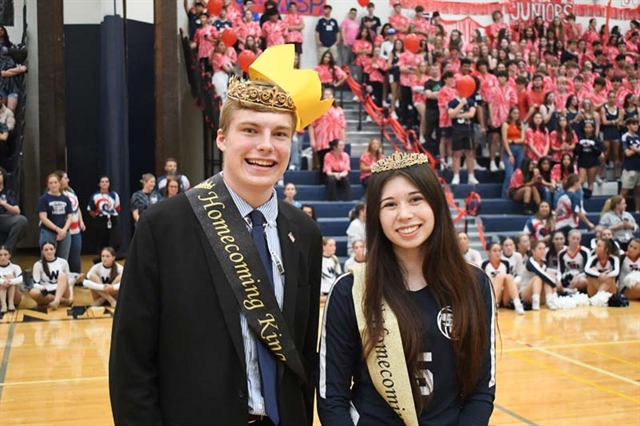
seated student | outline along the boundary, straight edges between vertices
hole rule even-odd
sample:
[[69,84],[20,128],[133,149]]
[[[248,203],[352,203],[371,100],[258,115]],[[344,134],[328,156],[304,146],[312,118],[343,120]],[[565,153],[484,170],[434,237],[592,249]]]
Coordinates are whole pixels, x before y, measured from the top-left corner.
[[499,243],[495,242],[490,244],[487,250],[489,258],[481,264],[481,268],[491,279],[496,302],[500,306],[508,306],[510,300],[513,300],[516,313],[523,316],[525,312],[518,293],[518,288],[514,281],[514,277],[509,272],[510,266],[508,262],[502,259],[502,251]]
[[91,304],[94,306],[100,306],[107,301],[112,307],[116,307],[117,300],[123,271],[123,266],[115,262],[116,254],[115,250],[111,247],[104,247],[100,252],[101,262],[94,265],[88,272],[87,277],[83,282],[83,286],[91,290],[94,302]]
[[18,285],[23,283],[22,271],[19,265],[11,263],[11,254],[9,250],[6,246],[2,245],[0,248],[0,313],[5,313],[8,311],[14,311],[16,306],[18,306],[21,300],[21,293]]
[[361,155],[359,165],[360,163],[360,179],[361,183],[366,190],[367,184],[371,176],[371,165],[385,156],[382,153],[382,146],[380,140],[376,137],[370,138],[367,148],[367,150]]
[[541,201],[539,205],[536,214],[530,217],[525,224],[523,231],[523,233],[530,235],[534,241],[541,240],[548,243],[551,238],[551,234],[555,227],[555,221],[550,202],[546,201]]
[[589,247],[590,253],[594,251],[597,244],[597,241],[602,238],[602,233],[606,227],[603,225],[597,224],[599,225],[595,225],[594,230],[594,236],[595,237],[590,240]]
[[317,216],[315,210],[313,206],[308,204],[303,204],[301,208],[303,212],[307,214],[310,218],[317,222]]
[[588,260],[590,251],[585,247],[581,246],[581,242],[582,234],[580,230],[576,229],[570,231],[568,235],[569,245],[561,250],[558,254],[558,274],[557,278],[558,286],[558,290],[571,293],[578,291],[586,291],[587,287],[587,278],[584,270]]
[[7,173],[5,169],[0,166],[0,234],[5,237],[3,245],[6,245],[10,253],[15,253],[18,243],[26,232],[28,223],[26,217],[22,214],[14,191],[6,187]]
[[366,228],[365,224],[366,214],[365,203],[357,203],[352,211],[351,211],[349,216],[350,222],[346,232],[348,239],[348,255],[352,256],[353,252],[352,247],[354,243],[358,240],[366,242]]
[[625,199],[619,195],[615,195],[606,201],[601,213],[600,223],[613,232],[615,239],[624,250],[633,237],[633,233],[638,230],[638,226],[633,215],[626,211],[627,204]]
[[561,231],[557,231],[552,234],[551,242],[548,245],[546,254],[545,255],[545,259],[548,271],[556,275],[557,278],[558,268],[558,255],[561,250],[565,248],[565,244],[566,240],[564,235]]
[[336,250],[336,241],[331,238],[323,238],[323,255],[321,281],[321,301],[327,300],[325,299],[335,281],[342,273],[340,262],[335,254]]
[[521,233],[516,236],[514,240],[516,251],[522,256],[523,266],[522,272],[524,270],[524,266],[526,266],[526,263],[530,256],[531,244],[531,240],[529,235]]
[[346,262],[345,260],[344,269],[344,273],[351,272],[351,268],[355,265],[360,264],[364,264],[366,260],[365,251],[365,242],[361,240],[355,240],[352,246],[352,250],[353,254]]
[[302,208],[302,204],[294,199],[297,193],[296,186],[292,183],[290,182],[285,185],[284,191],[284,195],[285,195],[284,201],[287,202],[297,208]]
[[32,299],[40,306],[48,305],[51,309],[57,309],[61,302],[72,305],[72,295],[69,284],[69,276],[70,272],[68,263],[65,259],[56,257],[56,245],[50,241],[45,241],[41,246],[41,259],[34,264],[32,273],[34,283],[33,288],[28,292]]
[[466,261],[476,266],[480,267],[482,263],[482,257],[479,251],[469,248],[469,238],[467,234],[463,232],[458,232],[458,242],[462,253]]
[[613,294],[617,292],[616,280],[620,272],[620,260],[618,256],[619,252],[612,239],[599,239],[593,254],[588,260],[585,269],[585,273],[588,277],[588,281],[587,292],[589,297],[592,297],[598,293],[606,291]]
[[520,295],[523,300],[531,302],[532,306],[532,310],[540,310],[542,299],[541,297],[544,293],[545,299],[544,301],[548,309],[553,310],[558,309],[555,300],[557,298],[556,287],[556,279],[555,275],[548,272],[545,260],[546,244],[542,241],[534,241],[531,247],[531,257],[527,260],[520,286]]
[[334,139],[329,143],[330,151],[325,155],[323,169],[327,191],[326,194],[327,201],[334,201],[338,200],[338,188],[342,188],[341,200],[347,201],[351,201],[351,191],[349,179],[350,165],[350,159],[348,154],[344,150],[345,144],[343,140]]
[[539,181],[538,176],[535,172],[535,167],[533,162],[527,157],[522,159],[521,167],[515,170],[511,177],[508,188],[508,195],[510,199],[523,203],[523,213],[527,215],[532,215],[541,201],[540,194],[536,187]]
[[518,285],[520,285],[521,278],[521,274],[524,267],[523,259],[522,254],[515,250],[515,243],[513,239],[508,237],[503,240],[502,245],[502,259],[506,261],[509,265],[508,273],[514,277],[514,282]]
[[630,241],[626,253],[620,258],[620,274],[618,282],[618,286],[619,292],[625,295],[630,300],[640,300],[640,239],[635,238]]
[[[618,252],[623,253],[624,251],[622,250],[620,245],[615,239],[613,231],[609,228],[605,227],[602,231],[601,235],[601,239],[610,240],[612,240],[614,245],[618,251]],[[591,253],[595,252],[595,246],[593,252]],[[597,242],[596,240],[596,244],[597,246]]]

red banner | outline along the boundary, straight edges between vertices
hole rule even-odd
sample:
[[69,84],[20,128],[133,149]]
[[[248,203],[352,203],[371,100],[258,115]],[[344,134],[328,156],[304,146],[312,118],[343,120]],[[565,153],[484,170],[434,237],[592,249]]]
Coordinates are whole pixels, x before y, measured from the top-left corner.
[[[438,11],[442,14],[448,14],[470,16],[479,16],[483,15],[490,16],[494,10],[502,10],[506,22],[510,21],[510,10],[511,1],[501,1],[477,2],[472,1],[464,2],[429,0],[399,0],[405,9],[412,9],[419,5],[425,6],[429,11]],[[640,19],[640,12],[636,7],[640,4],[640,0],[622,0],[624,7],[610,7],[610,19],[619,20]],[[572,7],[571,11],[578,17],[589,17],[604,18],[607,11],[607,6],[603,4],[575,4],[572,0],[565,2]],[[516,3],[520,2],[538,4],[547,4],[555,8],[558,5],[562,5],[561,1],[550,1],[536,0],[532,1],[521,0],[517,0]],[[397,0],[390,0],[391,5]],[[536,10],[540,6],[536,6]]]
[[[321,16],[323,15],[323,9],[326,3],[326,0],[296,0],[298,12],[302,15]],[[290,0],[276,0],[278,5],[278,9],[281,13],[285,13]],[[263,5],[266,0],[254,0],[254,11],[259,12],[265,11]],[[244,0],[234,0],[240,9],[241,9],[244,3]]]
[[545,22],[551,22],[555,16],[559,16],[564,19],[568,14],[573,13],[574,0],[515,0],[508,3],[508,21],[512,23],[533,21],[536,16],[541,16]]

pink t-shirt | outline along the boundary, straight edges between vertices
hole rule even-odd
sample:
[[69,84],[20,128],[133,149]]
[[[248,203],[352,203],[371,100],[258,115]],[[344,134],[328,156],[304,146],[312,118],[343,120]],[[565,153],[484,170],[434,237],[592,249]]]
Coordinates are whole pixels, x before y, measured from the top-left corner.
[[[418,63],[422,60],[421,55],[417,54],[407,51],[406,51],[401,54],[399,58],[398,65],[400,67],[404,66],[417,68]],[[414,74],[410,72],[403,72],[401,69],[400,74],[400,85],[402,86],[411,87],[411,78]]]
[[346,76],[345,72],[337,66],[333,67],[333,74],[328,65],[321,64],[317,66],[316,65],[315,70],[318,74],[321,83],[326,84],[331,84],[340,80]]
[[[298,26],[304,24],[303,18],[298,14],[293,14],[289,13],[284,16],[284,20],[287,26]],[[289,43],[303,43],[303,38],[301,30],[289,30],[285,40]]]
[[314,132],[316,144],[316,151],[327,149],[331,140],[342,138],[342,130],[346,128],[346,122],[343,111],[340,107],[331,107],[328,111],[313,123]]
[[447,128],[452,126],[452,121],[448,114],[448,103],[452,100],[457,96],[457,92],[455,88],[444,86],[438,93],[438,98],[437,98],[439,110],[439,124],[441,128]]
[[354,43],[352,49],[354,53],[357,51],[367,50],[369,54],[366,53],[362,53],[357,56],[354,62],[355,65],[361,66],[365,66],[366,62],[370,59],[369,53],[372,53],[373,47],[369,41],[361,39],[357,39]]
[[344,34],[345,38],[344,43],[352,47],[359,32],[360,26],[359,22],[349,19],[345,19],[340,26],[341,30],[344,30]]
[[558,142],[557,131],[554,130],[549,136],[550,142],[551,157],[554,162],[560,162],[564,154],[573,154],[573,149],[578,140],[576,133],[573,130],[571,131],[572,135],[571,147],[565,150],[561,150],[562,143],[567,143],[566,138],[566,133],[561,134],[561,140]]
[[[369,59],[365,62],[364,69],[364,73],[369,75],[369,81],[384,83],[384,76],[382,72],[387,70],[388,66],[387,61],[382,58],[378,58],[375,60]],[[379,68],[373,68],[374,63]]]
[[492,127],[496,128],[500,127],[502,123],[506,121],[511,107],[518,105],[518,97],[515,90],[507,84],[503,87],[498,86],[489,93],[489,97],[487,100],[491,108],[490,122]]
[[287,25],[284,21],[279,20],[277,21],[268,21],[264,23],[262,27],[263,33],[266,39],[267,47],[285,44],[285,36],[288,34]]
[[[535,148],[538,153],[542,153],[549,144],[550,143],[548,130],[545,128],[541,130],[534,131],[532,128],[528,128],[525,133],[525,143],[527,147],[531,147]],[[534,161],[538,161],[541,157],[535,154],[532,149],[527,149],[526,151],[529,158]]]
[[[371,165],[377,161],[375,156],[370,154],[369,152],[365,152],[361,155],[360,159],[360,163],[363,164],[369,168],[371,167]],[[360,174],[360,181],[362,181],[366,178],[372,175],[371,171],[361,171]],[[384,158],[384,155],[380,154],[380,159]]]
[[331,151],[325,155],[324,160],[323,171],[324,173],[350,171],[350,158],[347,153],[343,152],[338,157]]

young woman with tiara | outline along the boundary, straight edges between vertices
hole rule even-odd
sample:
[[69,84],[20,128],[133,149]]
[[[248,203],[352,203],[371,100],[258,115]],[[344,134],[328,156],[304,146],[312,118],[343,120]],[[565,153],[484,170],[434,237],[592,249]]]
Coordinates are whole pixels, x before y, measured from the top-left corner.
[[34,283],[33,288],[28,292],[32,299],[40,306],[47,306],[52,309],[56,310],[61,302],[72,305],[72,295],[69,283],[69,276],[70,272],[68,262],[64,259],[56,256],[56,245],[50,241],[45,241],[41,246],[41,259],[34,264],[32,273]]
[[388,424],[424,425],[437,423],[446,424],[487,424],[492,413],[495,394],[495,301],[489,277],[480,270],[465,262],[459,247],[451,243],[456,235],[443,190],[425,155],[396,153],[375,164],[366,199],[367,253],[366,266],[340,277],[332,289],[326,303],[322,331],[319,362],[318,411],[322,423],[331,425]]
[[16,306],[18,306],[21,300],[21,293],[18,286],[23,283],[22,271],[19,265],[11,263],[11,254],[9,250],[6,246],[2,245],[0,247],[0,313],[5,313],[8,311],[14,311]]
[[116,301],[123,272],[123,266],[115,262],[116,254],[115,250],[111,247],[104,247],[100,252],[101,262],[94,265],[87,274],[87,278],[83,282],[83,286],[91,290],[94,302],[92,306],[100,306],[107,301],[112,307],[116,307]]

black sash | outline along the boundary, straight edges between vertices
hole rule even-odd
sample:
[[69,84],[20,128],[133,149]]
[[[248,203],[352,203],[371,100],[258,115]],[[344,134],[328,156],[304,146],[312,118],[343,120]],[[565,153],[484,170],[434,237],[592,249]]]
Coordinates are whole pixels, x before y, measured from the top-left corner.
[[273,289],[254,243],[247,229],[247,224],[241,216],[221,176],[217,174],[186,192],[187,198],[220,264],[252,331],[269,350],[304,382],[308,381],[303,365],[276,299]]

